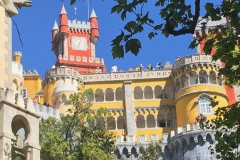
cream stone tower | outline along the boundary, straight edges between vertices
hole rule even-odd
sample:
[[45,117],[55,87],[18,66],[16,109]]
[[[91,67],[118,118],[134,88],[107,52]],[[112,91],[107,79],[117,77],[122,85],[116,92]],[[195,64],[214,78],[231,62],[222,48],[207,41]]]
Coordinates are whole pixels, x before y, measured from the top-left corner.
[[[40,160],[39,131],[39,120],[40,116],[35,113],[35,109],[33,104],[31,100],[27,98],[24,99],[22,94],[20,94],[19,90],[22,85],[23,80],[22,71],[22,66],[20,63],[21,56],[22,56],[20,52],[14,52],[14,62],[12,62],[12,21],[11,17],[18,14],[18,8],[31,6],[31,2],[27,0],[0,0],[0,76],[1,74],[0,83],[0,160],[5,160],[14,159],[17,157],[28,160]],[[22,129],[24,133],[21,136],[19,132]]]

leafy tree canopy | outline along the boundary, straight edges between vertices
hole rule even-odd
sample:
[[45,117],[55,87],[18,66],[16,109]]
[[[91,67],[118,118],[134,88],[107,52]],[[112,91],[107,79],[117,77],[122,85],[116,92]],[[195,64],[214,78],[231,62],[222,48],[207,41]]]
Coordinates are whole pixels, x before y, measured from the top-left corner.
[[115,149],[114,133],[108,131],[108,127],[105,125],[106,119],[110,116],[110,112],[104,108],[100,108],[94,115],[93,112],[90,108],[92,104],[93,94],[92,89],[86,89],[88,90],[80,91],[72,95],[67,103],[68,106],[70,106],[66,115],[61,115],[60,121],[52,117],[49,118],[40,122],[40,133],[41,155],[41,159],[46,160],[109,160],[113,159],[112,153]]
[[157,160],[161,158],[162,156],[162,150],[160,144],[160,142],[151,142],[149,146],[146,148],[145,148],[142,146],[140,150],[141,150],[142,154],[140,158],[138,159],[141,160]]

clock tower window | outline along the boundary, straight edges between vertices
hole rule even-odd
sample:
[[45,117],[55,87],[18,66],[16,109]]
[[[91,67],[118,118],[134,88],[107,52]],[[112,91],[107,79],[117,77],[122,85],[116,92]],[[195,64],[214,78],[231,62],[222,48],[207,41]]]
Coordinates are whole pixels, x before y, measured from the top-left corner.
[[76,56],[76,61],[79,62],[81,61],[81,57],[80,56]]
[[70,57],[70,61],[74,61],[74,56],[71,55]]
[[87,57],[82,57],[83,62],[87,62]]
[[63,58],[64,60],[68,60],[68,56],[66,55],[64,55]]

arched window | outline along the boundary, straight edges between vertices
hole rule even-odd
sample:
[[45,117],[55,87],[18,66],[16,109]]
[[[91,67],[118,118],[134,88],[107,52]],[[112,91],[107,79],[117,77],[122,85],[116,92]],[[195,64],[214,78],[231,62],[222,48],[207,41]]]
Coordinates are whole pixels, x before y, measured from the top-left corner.
[[65,106],[67,102],[67,99],[65,94],[62,94],[62,102]]
[[[201,84],[206,83],[206,79],[203,77],[199,77],[199,83]],[[198,84],[198,79],[196,79],[196,84]]]
[[212,110],[210,98],[208,95],[204,94],[200,96],[199,99],[199,110],[201,114],[211,114],[212,112]]

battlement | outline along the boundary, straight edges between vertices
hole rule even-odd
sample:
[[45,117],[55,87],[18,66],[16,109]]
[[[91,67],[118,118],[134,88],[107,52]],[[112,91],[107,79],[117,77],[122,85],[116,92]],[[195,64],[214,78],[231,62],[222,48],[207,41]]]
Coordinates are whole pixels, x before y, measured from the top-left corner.
[[202,65],[209,65],[216,66],[218,68],[222,68],[222,65],[220,60],[214,61],[212,61],[212,57],[211,55],[199,54],[195,54],[187,56],[186,56],[175,61],[173,69],[174,69],[174,73],[175,72],[181,69],[182,69],[183,65],[184,67],[189,66],[191,67],[195,65],[195,66]]
[[72,20],[68,20],[68,25],[70,30],[81,30],[90,31],[91,27],[90,26],[90,22],[80,21]]
[[34,69],[32,70],[23,70],[23,76],[39,76],[38,72]]
[[202,27],[204,23],[206,27],[206,28],[204,32],[206,33],[204,34],[208,33],[209,29],[211,29],[215,27],[220,25],[223,26],[227,26],[227,18],[222,16],[221,18],[222,19],[218,21],[214,21],[209,18],[205,18],[199,17],[199,21],[196,26],[194,35],[192,36],[196,37],[198,35],[196,34],[202,35],[202,31],[201,27]]
[[[181,127],[176,128],[175,130],[170,132],[168,135],[164,134],[163,137],[163,143],[167,145],[164,146],[164,151],[165,153],[163,159],[169,159],[167,158],[171,157],[174,159],[197,159],[195,158],[202,159],[215,159],[216,157],[215,153],[211,154],[210,153],[209,148],[210,146],[214,148],[215,143],[213,143],[215,140],[215,131],[210,129],[206,129],[206,128],[202,129],[199,127],[199,123],[193,123],[191,128],[190,124],[185,125]],[[180,154],[177,152],[179,152],[183,153],[182,149],[183,151],[184,149],[184,154]]]
[[21,56],[22,58],[22,53],[19,51],[15,51],[13,54],[14,56],[17,55]]
[[43,105],[42,105],[35,103],[34,105],[35,109],[35,113],[41,116],[41,118],[46,119],[49,117],[53,117],[57,119],[60,119],[60,113],[58,109],[50,107]]
[[54,68],[50,70],[45,73],[45,80],[51,79],[51,78],[56,80],[57,77],[69,77],[77,79],[81,79],[81,74],[76,70],[72,68],[62,67],[56,67],[58,68]]
[[41,118],[40,117],[35,111],[33,103],[31,99],[29,98],[23,98],[23,95],[19,93],[15,94],[14,95],[13,90],[9,89],[0,88],[0,101],[4,101],[10,104],[11,104],[11,106],[20,110],[29,114],[33,115],[35,117]]

